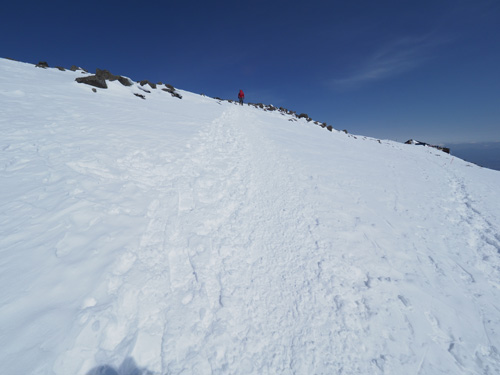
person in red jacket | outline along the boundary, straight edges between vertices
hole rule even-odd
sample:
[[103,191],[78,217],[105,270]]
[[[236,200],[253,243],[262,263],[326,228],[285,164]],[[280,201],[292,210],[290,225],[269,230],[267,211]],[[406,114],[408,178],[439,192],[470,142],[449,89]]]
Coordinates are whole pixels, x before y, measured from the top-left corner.
[[238,97],[240,105],[243,105],[244,93],[240,88],[238,95]]

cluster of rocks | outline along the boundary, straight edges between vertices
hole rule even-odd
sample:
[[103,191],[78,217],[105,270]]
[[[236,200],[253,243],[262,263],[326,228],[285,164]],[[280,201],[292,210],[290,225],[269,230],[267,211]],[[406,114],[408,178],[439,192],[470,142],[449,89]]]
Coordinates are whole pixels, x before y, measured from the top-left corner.
[[[106,81],[118,81],[125,86],[132,86],[133,82],[129,78],[113,74],[107,70],[96,69],[96,74],[74,79],[79,83],[87,84],[98,88],[107,89],[107,85]],[[333,127],[324,122],[322,123],[314,120],[304,113],[297,114],[295,111],[292,111],[282,107],[278,107],[261,103],[249,103],[250,106],[267,111],[277,111],[284,115],[287,115],[291,117],[288,121],[296,121],[300,119],[304,119],[330,131],[331,133],[333,131]],[[145,87],[147,86],[151,89],[157,89],[157,86],[166,86],[160,90],[170,93],[172,97],[182,99],[182,97],[172,85],[160,82],[156,84],[146,80],[138,81],[139,86],[136,86],[145,93],[151,93],[151,91]],[[40,62],[35,66],[42,68],[47,68],[50,66],[45,62]],[[84,69],[74,66],[69,69],[73,71],[80,70],[84,73],[89,73]],[[134,95],[142,99],[146,99],[146,95],[139,93],[134,93]],[[223,99],[216,97],[214,98],[220,101],[226,101],[232,103],[236,103],[236,101]],[[65,70],[63,67],[55,67],[61,70]],[[343,130],[344,133],[348,134],[347,130]],[[92,91],[96,92],[95,87]],[[434,147],[439,148],[439,146],[431,146]],[[440,148],[447,152],[446,149]],[[417,144],[424,144],[420,142]]]
[[49,67],[48,63],[44,61],[40,61],[39,63],[34,66],[37,67],[45,69]]
[[165,91],[169,93],[174,97],[181,99],[182,99],[182,96],[177,92],[173,86],[169,84],[165,84],[166,88],[163,88],[162,91]]
[[96,74],[88,76],[76,78],[75,80],[79,83],[83,83],[99,88],[107,89],[107,85],[106,81],[114,81],[118,80],[122,85],[127,86],[132,86],[132,81],[128,78],[122,76],[118,76],[111,73],[107,70],[96,69]]
[[[118,81],[123,85],[128,87],[133,85],[133,81],[126,77],[112,74],[110,71],[106,70],[96,69],[96,73],[94,75],[90,75],[83,77],[79,77],[75,79],[76,82],[86,84],[97,88],[106,89],[108,88],[107,81]],[[163,86],[163,83],[155,84],[147,80],[138,81],[139,85],[138,88],[147,93],[152,93],[144,87],[147,85],[152,89],[157,89],[157,86]],[[182,99],[182,97],[171,84],[165,84],[161,90],[169,93],[173,97]],[[34,66],[45,69],[49,67],[48,62],[42,61]],[[80,70],[84,73],[88,73],[88,71],[74,65],[69,70],[74,71]],[[146,99],[145,95],[137,93],[133,93],[139,98]],[[66,70],[65,68],[57,66],[56,68],[62,71]],[[95,88],[91,89],[96,92]]]
[[450,153],[450,149],[446,147],[443,147],[435,145],[428,144],[424,142],[418,141],[411,139],[407,141],[406,140],[405,144],[419,145],[426,146],[430,147],[435,148],[449,154]]
[[[158,82],[157,84],[151,82],[147,80],[143,80],[138,82],[140,84],[139,89],[147,93],[151,93],[151,91],[147,90],[144,86],[148,85],[151,89],[157,89],[157,86],[166,86],[160,90],[170,93],[172,97],[176,97],[177,98],[182,99],[182,96],[175,89],[172,85],[168,84],[163,84],[162,82]],[[134,95],[139,96],[145,99],[142,94],[136,94]]]
[[[323,127],[321,128],[325,128],[331,132],[333,131],[333,127],[325,122],[321,123],[317,121],[315,121],[307,115],[308,114],[302,113],[297,115],[295,112],[291,111],[289,111],[285,109],[285,113],[290,114],[294,116],[298,119],[304,119],[308,122],[312,122],[317,125]],[[346,133],[348,132],[346,131],[345,131]],[[281,106],[280,109],[281,111]]]
[[[41,61],[34,66],[45,69],[50,67],[49,66],[48,63],[44,61]],[[72,65],[69,70],[74,71],[81,70],[83,74],[84,73],[88,73],[88,71],[80,67],[78,67],[74,65]],[[61,71],[66,71],[66,68],[59,66],[54,67],[58,69]]]
[[[331,132],[333,131],[333,127],[325,122],[321,123],[312,119],[305,113],[298,114],[294,111],[289,110],[283,107],[276,107],[272,105],[269,105],[261,103],[248,103],[248,105],[266,111],[271,111],[269,112],[277,111],[284,115],[288,115],[292,117],[288,121],[296,121],[299,119],[304,119],[308,122],[312,122],[317,125],[327,129]],[[218,97],[213,98],[220,101],[226,101],[230,103],[238,103],[233,100],[225,100]],[[344,131],[346,134],[347,132],[345,129]],[[202,96],[206,96],[203,93]]]
[[[114,81],[118,80],[122,85],[127,86],[132,86],[133,82],[128,78],[120,76],[115,75],[106,70],[96,69],[96,74],[94,75],[84,77],[76,78],[76,82],[88,84],[97,87],[106,89],[107,87],[106,81]],[[146,88],[147,85],[151,89],[156,90],[158,86],[163,86],[162,81],[156,84],[151,82],[147,80],[142,80],[138,82],[139,84],[138,88],[147,93],[151,93],[151,91]],[[169,84],[164,84],[165,87],[160,90],[170,93],[172,97],[182,99],[182,96],[177,92],[173,86]],[[147,99],[143,94],[135,93],[133,94],[143,99]]]

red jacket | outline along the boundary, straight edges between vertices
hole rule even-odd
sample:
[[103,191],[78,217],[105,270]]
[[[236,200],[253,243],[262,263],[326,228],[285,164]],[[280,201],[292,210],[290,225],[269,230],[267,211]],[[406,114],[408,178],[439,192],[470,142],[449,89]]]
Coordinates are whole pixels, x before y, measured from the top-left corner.
[[238,96],[238,98],[244,98],[244,94],[242,90],[240,90]]

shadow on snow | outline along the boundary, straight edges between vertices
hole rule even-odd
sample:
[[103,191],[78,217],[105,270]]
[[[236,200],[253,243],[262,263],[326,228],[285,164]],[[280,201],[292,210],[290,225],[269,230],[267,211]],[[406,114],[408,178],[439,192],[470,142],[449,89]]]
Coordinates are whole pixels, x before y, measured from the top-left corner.
[[113,367],[108,365],[104,365],[96,367],[89,371],[86,375],[150,375],[154,374],[146,369],[137,367],[137,366],[133,358],[127,357],[123,362],[117,369]]

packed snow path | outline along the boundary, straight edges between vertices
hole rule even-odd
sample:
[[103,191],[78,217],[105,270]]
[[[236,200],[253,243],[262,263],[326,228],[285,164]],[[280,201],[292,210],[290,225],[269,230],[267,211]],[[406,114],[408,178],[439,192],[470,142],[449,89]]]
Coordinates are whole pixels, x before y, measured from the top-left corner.
[[185,93],[181,101],[152,90],[143,102],[118,83],[92,94],[88,86],[73,83],[76,73],[37,69],[28,65],[0,60],[1,129],[0,190],[0,289],[0,367],[2,373],[45,374],[357,374],[497,374],[500,370],[500,201],[498,197],[500,173],[479,168],[436,150],[329,132],[305,121],[289,122],[290,117]]

